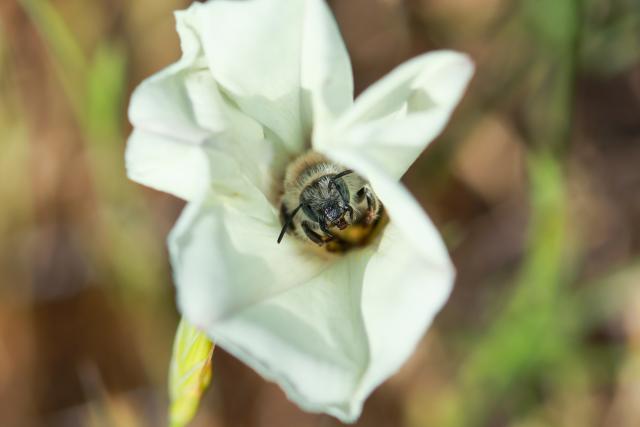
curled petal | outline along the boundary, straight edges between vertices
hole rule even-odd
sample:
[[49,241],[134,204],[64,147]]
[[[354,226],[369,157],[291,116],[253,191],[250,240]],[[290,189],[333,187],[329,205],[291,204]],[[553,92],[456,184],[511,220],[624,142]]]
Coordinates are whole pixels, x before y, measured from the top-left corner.
[[199,115],[196,106],[207,105],[207,110],[217,110],[209,101],[209,97],[203,95],[216,84],[211,77],[197,70],[202,66],[201,47],[197,36],[178,14],[177,21],[177,28],[180,35],[183,54],[179,61],[144,81],[136,90],[132,96],[129,111],[129,118],[134,127],[134,131],[128,141],[126,155],[127,172],[130,178],[140,183],[188,200],[197,196],[208,184],[209,178],[206,157],[203,145],[217,133],[221,132],[224,126],[218,118],[220,114],[211,114],[212,120],[198,122],[198,117],[206,117],[205,113]]
[[199,36],[190,25],[191,14],[187,11],[176,13],[177,25],[184,55],[178,62],[144,81],[132,95],[128,117],[135,128],[127,144],[126,159],[127,173],[131,179],[153,188],[170,193],[186,200],[192,200],[206,191],[213,179],[208,158],[211,152],[224,152],[249,165],[244,170],[252,172],[254,184],[263,185],[265,192],[270,179],[267,169],[279,158],[273,146],[265,143],[262,127],[250,118],[239,111],[222,96],[217,83],[206,67]]
[[301,0],[284,4],[279,0],[254,0],[248,1],[220,0],[206,3],[194,3],[189,10],[193,18],[191,22],[200,35],[210,70],[227,95],[246,113],[269,129],[275,141],[283,146],[291,153],[300,153],[308,143],[311,126],[317,114],[323,118],[338,116],[352,104],[353,94],[350,62],[333,17],[323,0]]
[[[367,367],[353,396],[354,411],[359,411],[362,403],[375,388],[398,370],[410,356],[436,315],[441,310],[448,298],[453,286],[454,270],[448,260],[438,263],[437,259],[446,256],[446,253],[439,253],[430,258],[425,257],[397,226],[391,223],[385,231],[377,251],[368,263],[363,279],[362,302],[362,313],[369,345],[369,359]],[[439,235],[434,237],[440,242]]]
[[419,205],[402,184],[380,171],[376,164],[345,148],[324,153],[330,158],[353,169],[369,180],[374,190],[383,203],[391,221],[385,230],[376,248],[372,251],[360,280],[362,284],[360,307],[368,345],[366,364],[359,382],[352,395],[349,407],[350,417],[359,414],[362,403],[374,388],[399,369],[411,354],[433,319],[446,302],[453,286],[455,271],[445,246],[437,230]]
[[421,55],[401,65],[361,94],[356,100],[354,106],[341,117],[332,132],[325,132],[314,137],[314,148],[320,151],[333,149],[338,147],[356,149],[392,177],[400,178],[424,149],[443,129],[455,107],[458,103],[473,73],[473,63],[466,55],[451,51],[436,51]]

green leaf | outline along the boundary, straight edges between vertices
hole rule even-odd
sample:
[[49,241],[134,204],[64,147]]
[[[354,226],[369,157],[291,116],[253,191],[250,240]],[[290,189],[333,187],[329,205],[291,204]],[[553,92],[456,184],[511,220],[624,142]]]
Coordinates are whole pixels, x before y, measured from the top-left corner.
[[202,396],[211,381],[212,366],[211,361],[214,348],[214,344],[206,335],[190,324],[183,318],[178,327],[175,337],[169,375],[169,391],[171,403],[169,413],[169,426],[174,427],[184,427],[191,421],[195,414]]

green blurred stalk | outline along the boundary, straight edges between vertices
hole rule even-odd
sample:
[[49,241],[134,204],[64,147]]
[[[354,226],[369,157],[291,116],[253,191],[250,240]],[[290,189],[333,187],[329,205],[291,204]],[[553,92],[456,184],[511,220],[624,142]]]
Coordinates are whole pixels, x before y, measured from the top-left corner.
[[531,153],[529,164],[531,216],[526,257],[509,299],[494,321],[487,334],[476,344],[475,349],[465,362],[461,374],[460,404],[450,416],[448,425],[465,426],[483,425],[496,408],[492,406],[506,398],[513,389],[519,395],[524,394],[522,388],[531,386],[530,379],[550,365],[565,357],[572,342],[572,335],[564,322],[565,316],[560,314],[560,310],[570,310],[563,288],[567,281],[567,271],[572,265],[567,261],[569,236],[567,231],[566,200],[564,177],[560,164],[549,152]]
[[527,139],[535,149],[545,149],[555,154],[558,159],[562,158],[571,138],[574,111],[575,91],[577,76],[579,70],[583,36],[584,0],[528,0],[522,4],[523,20],[533,35],[538,57],[538,64],[532,71],[534,80],[529,90],[527,122]]
[[524,135],[530,147],[528,162],[530,219],[524,260],[507,301],[495,306],[502,307],[485,334],[475,344],[460,373],[459,387],[454,394],[453,403],[447,402],[441,425],[469,427],[489,425],[492,415],[522,411],[516,408],[536,399],[533,387],[548,380],[546,373],[558,371],[550,368],[564,365],[572,357],[573,345],[577,339],[571,314],[576,311],[566,285],[570,283],[573,267],[572,238],[567,217],[568,202],[563,158],[572,133],[574,95],[581,37],[582,0],[530,0],[522,4],[522,18],[536,39],[532,41],[537,53],[536,62],[530,72],[529,98],[526,108]]
[[[136,325],[141,325],[140,346],[155,344],[172,339],[167,332],[173,329],[172,320],[166,311],[167,273],[164,261],[164,244],[154,228],[154,223],[148,220],[152,215],[144,199],[136,188],[126,177],[123,154],[124,143],[125,103],[127,84],[127,59],[125,50],[115,41],[105,38],[90,55],[83,51],[77,37],[67,25],[57,9],[47,0],[18,0],[41,36],[83,137],[97,202],[96,217],[90,231],[85,232],[87,250],[95,260],[94,266],[103,269],[98,276],[113,282],[125,302],[132,302],[127,306]],[[166,360],[143,352],[150,375],[164,371]],[[140,298],[145,300],[144,309],[139,304]]]
[[[84,54],[76,37],[50,2],[43,0],[20,0],[22,6],[41,35],[83,136],[99,204],[100,232],[94,245],[97,257],[109,257],[116,281],[131,289],[162,282],[158,274],[162,272],[159,263],[162,258],[162,244],[158,241],[151,224],[142,218],[149,218],[147,208],[132,184],[126,178],[122,149],[125,139],[123,127],[125,114],[124,103],[127,83],[125,51],[112,41],[106,40],[99,45],[91,56]],[[131,247],[136,247],[136,257],[130,257]]]
[[70,105],[80,122],[86,121],[83,94],[83,88],[79,83],[86,81],[89,65],[82,49],[73,34],[52,5],[47,0],[18,0],[40,34],[54,60],[53,64],[57,75],[69,100]]

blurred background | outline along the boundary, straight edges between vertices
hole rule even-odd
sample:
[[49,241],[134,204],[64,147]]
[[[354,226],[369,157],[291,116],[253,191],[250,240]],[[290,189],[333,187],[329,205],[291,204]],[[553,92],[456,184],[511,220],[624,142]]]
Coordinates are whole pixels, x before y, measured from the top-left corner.
[[[477,64],[477,75],[445,133],[424,153],[403,179],[445,235],[460,275],[452,297],[409,362],[369,398],[357,426],[439,427],[640,426],[640,2],[631,0],[330,0],[350,52],[358,93],[405,60],[427,50],[445,47],[469,52]],[[130,93],[141,80],[180,57],[172,13],[190,2],[174,0],[1,0],[0,9],[0,426],[162,426],[166,421],[166,380],[172,340],[178,320],[164,239],[183,206],[178,200],[127,181],[122,156],[130,126],[125,115]],[[300,412],[279,390],[218,348],[215,352],[213,382],[192,425],[222,427],[264,426],[331,427],[342,425],[331,417]]]

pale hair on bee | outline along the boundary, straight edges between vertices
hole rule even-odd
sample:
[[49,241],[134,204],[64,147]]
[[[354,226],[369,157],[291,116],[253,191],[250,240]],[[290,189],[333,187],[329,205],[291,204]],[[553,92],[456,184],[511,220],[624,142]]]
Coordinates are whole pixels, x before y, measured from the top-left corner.
[[303,240],[321,246],[341,238],[341,231],[353,225],[372,226],[378,219],[382,209],[382,205],[368,182],[354,171],[333,162],[318,152],[309,151],[293,161],[287,168],[284,181],[284,191],[281,202],[281,216],[283,227],[277,240],[279,244],[287,232]]

